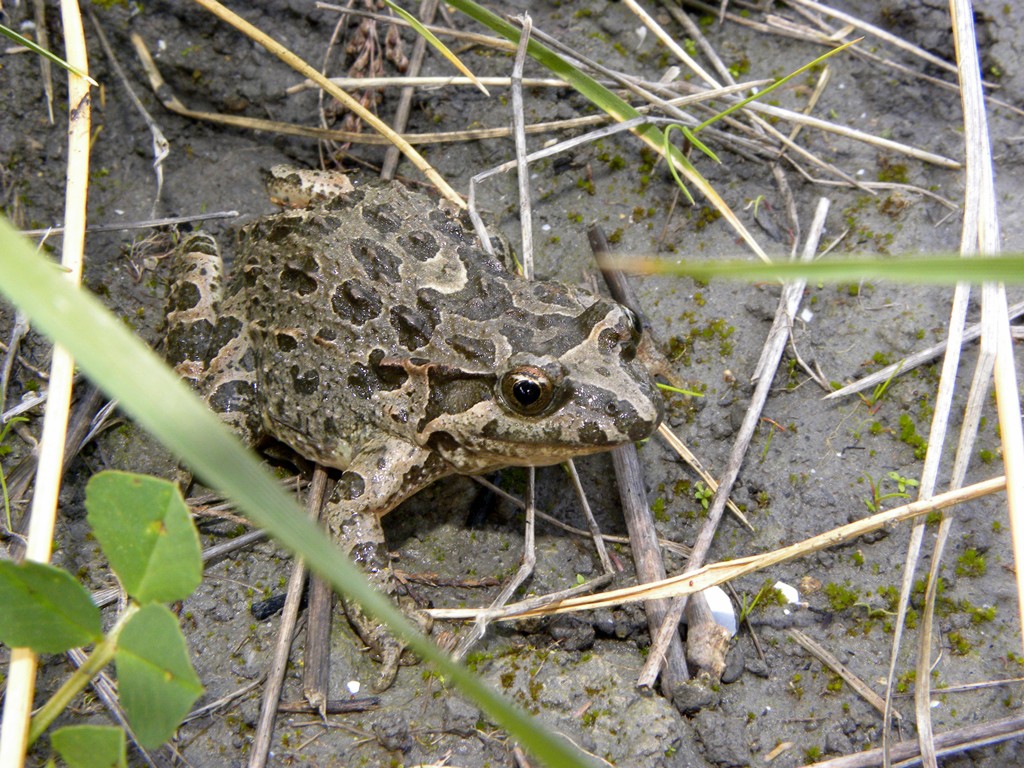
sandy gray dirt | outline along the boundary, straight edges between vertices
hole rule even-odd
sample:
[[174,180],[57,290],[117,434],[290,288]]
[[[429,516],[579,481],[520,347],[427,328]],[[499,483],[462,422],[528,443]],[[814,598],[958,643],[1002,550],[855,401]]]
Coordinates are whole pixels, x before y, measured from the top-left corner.
[[[732,587],[749,601],[767,580],[800,586],[807,608],[788,613],[765,598],[751,614],[760,652],[746,627],[732,644],[729,684],[668,697],[642,697],[633,686],[650,643],[642,610],[632,606],[522,627],[493,628],[470,660],[480,675],[550,727],[613,765],[697,768],[752,765],[792,766],[879,745],[881,716],[792,641],[786,629],[798,625],[880,693],[891,649],[892,590],[899,585],[909,530],[905,525],[738,580]],[[193,5],[155,0],[140,7],[94,8],[134,87],[171,141],[158,216],[237,210],[239,219],[203,225],[227,244],[242,223],[273,210],[261,188],[260,170],[282,162],[313,167],[321,160],[314,142],[197,122],[168,113],[150,92],[128,38],[141,34],[175,92],[190,108],[316,125],[316,93],[282,94],[300,79],[272,56]],[[733,496],[749,514],[754,534],[726,518],[711,551],[715,561],[772,550],[868,515],[873,485],[881,498],[898,492],[896,477],[919,479],[922,463],[913,436],[927,437],[939,372],[936,364],[904,374],[872,405],[856,397],[831,403],[797,366],[789,349]],[[616,137],[532,168],[539,273],[596,285],[585,227],[601,223],[621,252],[701,259],[748,255],[734,233],[702,200],[673,207],[674,182],[631,137]],[[670,402],[668,424],[720,476],[751,392],[748,383],[780,294],[774,286],[647,276],[633,281],[678,374],[705,396]],[[516,765],[508,737],[422,666],[405,667],[376,710],[319,721],[304,715],[279,716],[272,765]],[[1021,677],[1022,655],[1005,506],[999,497],[960,508],[943,565],[933,687]],[[798,352],[833,381],[849,381],[944,337],[951,290],[875,283],[807,286],[795,335]],[[208,704],[258,679],[268,665],[278,620],[254,621],[249,605],[282,590],[290,558],[270,542],[211,567],[201,587],[182,607],[183,623]],[[521,549],[521,516],[503,503],[468,525],[475,485],[459,477],[431,487],[385,519],[388,540],[402,570],[453,581],[506,577],[516,569]],[[65,150],[65,85],[57,77],[57,124],[48,124],[33,56],[0,56],[0,197],[7,215],[26,228],[60,223]],[[851,56],[839,56],[815,115],[958,160],[963,156],[959,95]],[[846,234],[838,249],[886,256],[959,247],[960,216],[929,197],[903,190],[877,193],[810,183],[786,166],[804,231],[820,196],[832,200],[825,241]],[[151,217],[155,191],[148,131],[113,75],[89,27],[92,72],[106,87],[97,102],[89,209],[91,223],[128,222]],[[657,80],[674,61],[619,2],[588,0],[580,3],[516,2],[500,9],[510,14],[529,9],[536,26],[613,68]],[[85,282],[149,341],[159,338],[170,238],[124,231],[89,236]],[[112,581],[85,527],[82,490],[89,475],[107,466],[167,472],[172,462],[129,426],[110,432],[75,461],[63,494],[55,559],[95,588]],[[786,257],[792,235],[769,167],[710,142],[722,161],[693,160],[773,257]],[[806,128],[798,141],[859,180],[905,180],[958,203],[964,175]],[[190,766],[241,766],[247,758],[260,699],[257,690],[180,730],[175,748]],[[660,536],[690,544],[703,522],[694,476],[656,439],[640,448]],[[816,47],[695,16],[711,42],[742,79],[780,77],[821,53]],[[1011,6],[987,1],[977,7],[983,67],[1002,86],[998,97],[1019,107],[1024,89],[1020,19]],[[314,64],[321,62],[337,16],[304,0],[269,0],[244,8],[247,18]],[[489,98],[465,88],[427,91],[415,97],[410,133],[510,123],[505,89]],[[1004,248],[1022,251],[1020,116],[1004,109],[990,110]],[[949,58],[952,48],[944,2],[840,3],[845,9]],[[563,588],[600,571],[590,543],[542,523],[531,594]],[[1022,689],[1019,683],[932,695],[935,732],[1020,714]],[[512,157],[510,140],[424,146],[424,155],[463,193],[471,175]],[[332,697],[345,698],[350,679],[368,686],[377,671],[339,613],[333,628]],[[608,456],[580,461],[580,472],[604,532],[625,533]],[[591,114],[585,100],[565,89],[527,89],[526,116],[530,123]],[[540,470],[539,507],[575,526],[585,525],[562,471]],[[505,175],[484,184],[480,205],[517,241],[516,180]],[[1002,471],[994,407],[991,397],[967,479],[982,480]],[[495,589],[415,585],[416,595],[439,606],[486,605]],[[1024,765],[1024,747],[1012,742],[946,760],[946,765]],[[463,56],[478,75],[509,75],[509,57],[471,48]],[[950,434],[955,435],[978,350],[966,349]],[[70,669],[62,657],[43,659],[40,696],[54,689]],[[801,110],[812,86],[805,76],[769,101]],[[910,691],[917,632],[911,629],[899,660],[903,690]],[[77,702],[63,722],[107,722],[91,698]],[[349,169],[381,162],[382,149],[354,146],[342,161]],[[285,699],[300,699],[301,640],[286,678]],[[7,400],[14,403],[39,377],[21,365]],[[915,734],[912,697],[899,694],[903,738]],[[33,335],[22,354],[45,369],[49,350]],[[615,546],[621,585],[633,579],[628,547]],[[17,28],[32,13],[22,5],[6,4],[7,23]],[[7,471],[30,447],[13,438],[3,466]],[[910,59],[868,38],[863,47],[917,67]],[[203,543],[220,542],[235,526],[207,526]],[[14,314],[0,303],[0,338],[7,339]],[[449,74],[447,66],[428,55],[426,74]],[[379,109],[389,116],[397,97],[389,91]],[[49,754],[44,744],[31,757],[40,765]],[[668,572],[679,572],[683,561],[669,555]],[[51,39],[60,40],[59,22],[51,17]],[[399,173],[421,180],[404,161]],[[658,17],[681,40],[680,28]],[[532,62],[526,75],[545,76]]]

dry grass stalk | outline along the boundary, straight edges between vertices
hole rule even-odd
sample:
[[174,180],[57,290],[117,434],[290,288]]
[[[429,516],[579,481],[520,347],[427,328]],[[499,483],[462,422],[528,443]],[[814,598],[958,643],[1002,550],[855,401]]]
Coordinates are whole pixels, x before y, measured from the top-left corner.
[[435,618],[464,620],[485,617],[491,620],[515,620],[537,616],[597,609],[633,602],[690,595],[750,573],[849,541],[863,535],[961,503],[1002,491],[1006,486],[1006,478],[1001,476],[878,513],[795,544],[765,553],[709,565],[671,577],[660,583],[628,587],[596,595],[556,602],[543,609],[520,610],[518,605],[510,605],[498,612],[491,612],[486,609],[435,609],[428,612]]
[[[536,512],[537,518],[555,527],[577,536],[586,537],[592,537],[592,532],[571,526],[552,516],[538,509]],[[520,499],[512,495],[480,476],[474,476],[470,478],[508,501],[524,511],[527,505]],[[688,557],[690,550],[687,546],[670,540],[658,538],[658,543],[661,548],[681,557]],[[601,538],[605,543],[629,544],[629,537],[601,533]]]
[[[402,88],[411,87],[429,90],[451,87],[475,86],[474,82],[467,77],[457,76],[406,76],[367,77],[363,78],[337,77],[329,78],[330,82],[343,89],[350,89],[360,87],[385,88]],[[546,87],[555,88],[566,88],[570,85],[563,80],[552,78],[523,78],[522,82],[525,87],[536,88]],[[481,77],[476,80],[484,85],[494,87],[511,87],[511,77]],[[319,86],[310,80],[306,80],[284,90],[287,95],[293,95]]]
[[413,147],[375,115],[342,90],[333,85],[329,80],[281,44],[215,0],[194,0],[198,4],[222,20],[228,23],[262,46],[305,77],[316,82],[331,96],[340,102],[393,144],[399,147],[404,155],[435,185],[440,193],[460,208],[465,208],[465,203],[460,196]]
[[[895,376],[911,370],[935,359],[944,352],[948,344],[948,339],[912,354],[884,368],[827,395],[823,399],[838,399],[874,387],[891,379]],[[964,344],[978,339],[982,334],[982,323],[975,323],[965,329],[962,338]],[[1024,315],[1024,302],[1020,302],[1008,307],[1008,316],[1011,320]]]
[[[75,360],[62,348],[56,345],[53,350],[47,408],[44,419],[26,553],[26,559],[46,563],[50,557],[61,478]],[[79,76],[69,73],[69,111],[68,156],[64,215],[66,227],[61,260],[67,279],[78,285],[81,281],[86,218],[91,120],[89,84]],[[0,766],[19,768],[23,765],[34,691],[37,656],[26,648],[12,648],[0,737]],[[62,7],[66,60],[84,73],[88,73],[88,61],[81,16],[76,2],[63,2]]]
[[[659,427],[658,434],[680,457],[690,467],[700,476],[705,484],[713,493],[717,493],[719,485],[717,481],[704,467],[697,457],[671,430],[666,424],[662,423]],[[744,514],[732,500],[728,498],[727,507],[740,523],[750,531],[755,530]]]
[[[972,748],[995,744],[1011,739],[1018,738],[1024,733],[1024,717],[1014,716],[995,721],[960,728],[937,734],[934,740],[937,756],[943,757],[967,751]],[[883,765],[883,749],[878,748],[815,763],[814,768],[872,768]],[[899,761],[901,765],[914,765],[920,762],[918,744],[913,740],[906,740],[892,746],[890,756],[892,760]]]
[[[833,671],[849,684],[851,688],[881,714],[885,712],[886,702],[884,698],[871,689],[869,685],[859,678],[845,665],[829,651],[812,638],[799,630],[789,629],[786,633],[825,666]],[[903,718],[899,712],[894,712],[898,720]]]

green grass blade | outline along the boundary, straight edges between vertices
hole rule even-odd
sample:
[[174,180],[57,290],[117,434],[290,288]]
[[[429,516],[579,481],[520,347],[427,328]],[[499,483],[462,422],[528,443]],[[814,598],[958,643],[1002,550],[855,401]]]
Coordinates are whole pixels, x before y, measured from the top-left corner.
[[490,95],[487,89],[464,63],[459,59],[457,55],[453,52],[414,16],[390,0],[384,0],[387,6],[409,23],[411,27],[457,69],[472,82],[486,95]]
[[55,64],[86,80],[89,84],[95,87],[99,87],[98,82],[81,70],[62,59],[58,56],[40,46],[31,40],[21,35],[15,31],[1,24],[0,25],[0,33],[17,43],[28,48],[37,54],[46,58]]
[[782,86],[794,78],[805,72],[863,39],[862,37],[843,44],[829,51],[762,89],[703,122],[693,129],[695,133],[721,119],[743,108],[751,102],[763,98],[772,91]]
[[106,309],[95,297],[74,288],[61,274],[57,266],[39,256],[6,220],[0,217],[0,292],[29,317],[35,328],[70,350],[82,370],[138,422],[189,464],[206,483],[229,496],[257,524],[265,528],[288,549],[303,556],[309,567],[389,626],[450,682],[545,764],[552,766],[592,766],[593,762],[561,738],[540,726],[535,720],[453,660],[413,627],[387,598],[373,589],[358,570],[301,511],[294,501],[227,428],[149,348],[129,332],[123,321]]
[[[620,122],[641,117],[640,113],[625,101],[542,44],[531,38],[526,51],[533,58],[556,75],[567,81],[573,88],[614,119]],[[632,132],[663,157],[667,153],[677,164],[686,180],[699,189],[704,196],[718,210],[756,255],[767,261],[767,256],[724,200],[680,151],[667,142],[663,133],[656,126],[647,124],[636,127]],[[520,30],[495,14],[470,0],[449,0],[449,4],[517,45],[520,38]]]
[[880,279],[904,283],[950,285],[960,282],[980,283],[989,281],[1016,284],[1024,283],[1024,254],[965,258],[947,255],[891,259],[858,258],[846,260],[822,260],[810,263],[788,262],[769,264],[746,261],[705,262],[675,261],[649,258],[609,259],[609,266],[636,273],[687,276],[703,280],[717,278],[752,281],[804,279],[831,282]]

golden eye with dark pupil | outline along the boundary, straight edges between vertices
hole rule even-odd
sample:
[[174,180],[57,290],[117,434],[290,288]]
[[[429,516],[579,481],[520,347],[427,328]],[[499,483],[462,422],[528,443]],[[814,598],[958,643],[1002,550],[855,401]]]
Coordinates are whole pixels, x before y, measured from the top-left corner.
[[507,373],[503,378],[501,384],[501,390],[502,398],[509,408],[524,415],[537,415],[546,409],[551,402],[554,394],[554,387],[548,375],[538,367],[527,366]]
[[512,389],[513,396],[521,406],[528,407],[534,404],[541,396],[541,387],[534,381],[526,379],[520,379],[513,384]]

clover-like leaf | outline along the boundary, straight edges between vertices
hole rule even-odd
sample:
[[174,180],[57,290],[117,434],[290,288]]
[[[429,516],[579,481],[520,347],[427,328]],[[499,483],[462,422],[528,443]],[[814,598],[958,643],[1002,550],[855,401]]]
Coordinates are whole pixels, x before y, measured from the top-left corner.
[[115,658],[120,699],[139,743],[146,748],[154,748],[168,740],[196,699],[201,695],[203,688],[190,662],[186,644],[175,616],[163,605],[153,604],[142,608],[126,622],[119,636]]
[[11,561],[0,561],[0,642],[12,647],[28,647],[38,653],[55,653],[97,642],[102,636],[100,613],[85,588],[66,572],[50,565],[28,561],[18,564]]
[[115,471],[97,473],[88,483],[86,493],[88,520],[110,563],[129,595],[141,604],[181,600],[188,596],[200,582],[202,570],[200,545],[186,505],[176,485],[160,478]]
[[125,732],[120,728],[108,726],[68,726],[55,731],[51,737],[51,744],[70,768],[127,768]]

